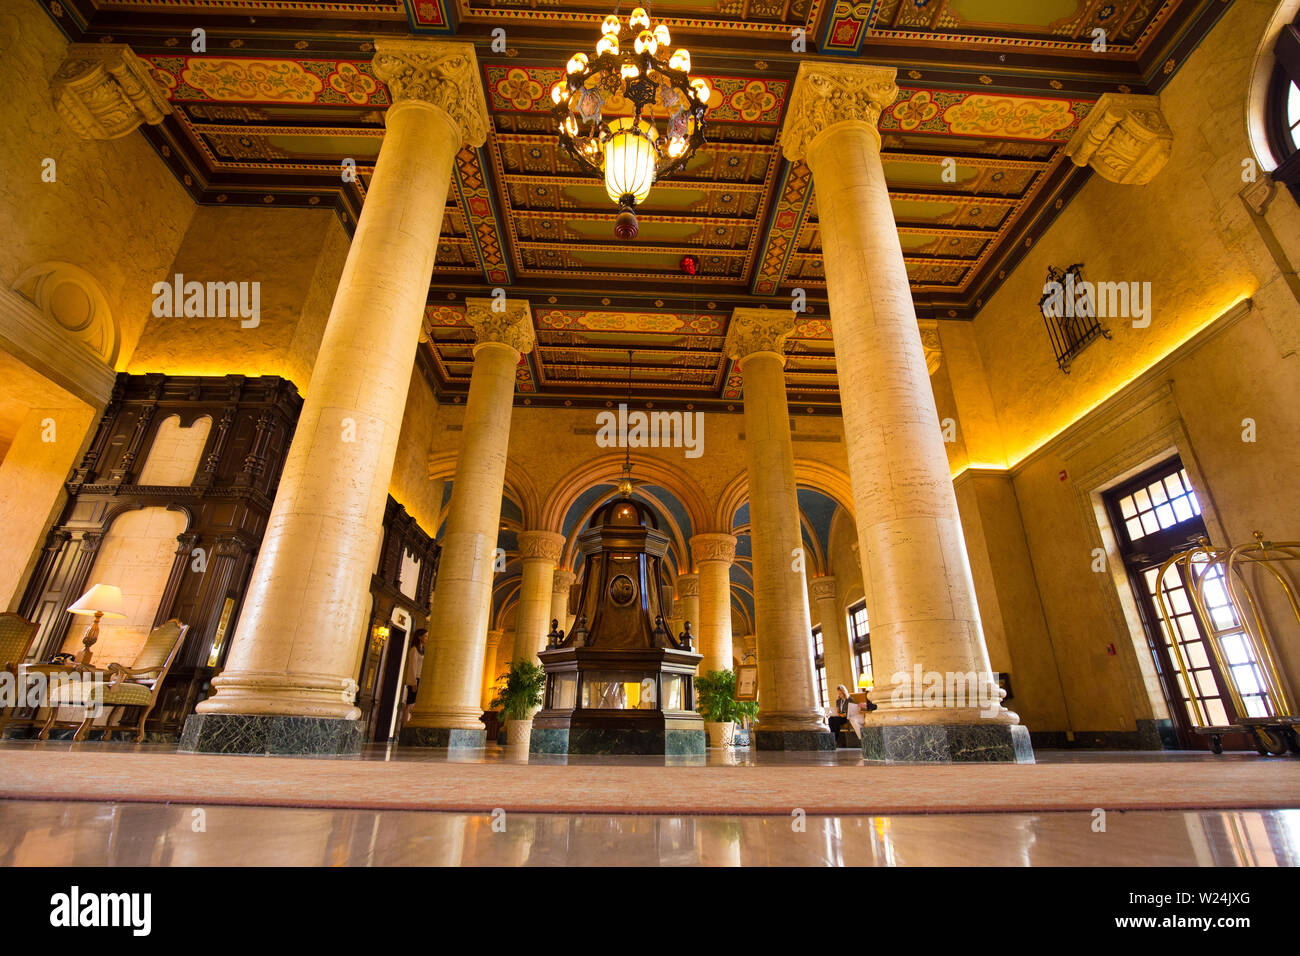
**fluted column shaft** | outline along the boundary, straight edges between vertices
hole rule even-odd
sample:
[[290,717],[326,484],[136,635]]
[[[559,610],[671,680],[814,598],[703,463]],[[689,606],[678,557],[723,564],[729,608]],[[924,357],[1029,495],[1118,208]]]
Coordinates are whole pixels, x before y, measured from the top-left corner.
[[488,632],[486,636],[483,677],[483,687],[480,705],[482,710],[486,712],[491,709],[491,701],[495,695],[496,691],[495,683],[498,666],[498,651],[504,631],[495,629]]
[[867,719],[874,724],[1013,724],[1019,719],[1003,708],[994,716],[983,715],[979,706],[949,707],[923,701],[923,688],[912,679],[915,672],[989,675],[990,666],[979,618],[970,568],[904,259],[881,161],[878,116],[897,96],[893,69],[852,65],[821,66],[802,64],[781,144],[788,160],[804,159],[812,171],[818,205],[844,427],[871,624],[877,712]]
[[693,631],[698,637],[698,652],[704,656],[697,671],[702,675],[714,670],[732,669],[732,639],[730,585],[730,568],[734,559],[736,539],[730,534],[703,534],[692,536],[690,544],[698,575],[699,623],[693,626]]
[[850,693],[855,691],[852,667],[852,659],[844,627],[845,615],[838,598],[837,583],[834,577],[824,576],[812,580],[809,585],[814,607],[814,616],[821,627],[827,680],[829,701],[834,701],[837,685],[843,684]]
[[512,661],[538,663],[538,653],[545,648],[550,626],[555,567],[559,559],[565,540],[562,535],[545,531],[529,531],[518,535],[522,569],[518,614],[516,618],[516,640]]
[[573,618],[568,612],[570,590],[576,579],[575,572],[566,569],[558,568],[554,571],[551,604],[551,619],[556,621],[559,627],[567,633],[572,626]]
[[[326,326],[224,672],[214,680],[215,695],[198,706],[199,715],[304,716],[356,720],[354,667],[370,606],[369,582],[377,561],[385,505],[455,154],[463,143],[482,144],[486,134],[486,113],[471,44],[420,40],[399,43],[396,55],[377,42],[376,67],[395,99],[386,114],[386,133]],[[406,89],[396,71],[380,68],[384,56],[408,68],[413,58],[423,64],[424,82]]]
[[532,350],[533,338],[531,315],[526,302],[508,302],[503,309],[494,309],[494,300],[467,299],[468,319],[478,335],[463,425],[464,440],[457,463],[430,618],[433,626],[420,692],[401,741],[430,746],[482,746],[483,730],[478,707],[484,659],[484,643],[490,619],[492,587],[517,363],[522,352]]
[[794,314],[788,311],[739,309],[733,313],[726,344],[727,355],[740,361],[743,382],[745,435],[748,474],[756,636],[758,645],[760,710],[757,728],[759,746],[780,744],[780,749],[824,749],[829,732],[815,688],[810,619],[784,371],[784,341],[794,330]]

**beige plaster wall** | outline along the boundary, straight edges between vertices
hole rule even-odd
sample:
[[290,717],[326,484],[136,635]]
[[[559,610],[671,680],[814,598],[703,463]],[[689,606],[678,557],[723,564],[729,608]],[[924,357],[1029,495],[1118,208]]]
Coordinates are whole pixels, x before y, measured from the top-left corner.
[[[1238,197],[1248,148],[1245,100],[1253,54],[1274,4],[1238,0],[1161,95],[1175,138],[1171,162],[1152,184],[1126,188],[1093,178],[972,325],[999,429],[990,429],[980,389],[963,388],[963,432],[971,463],[1012,464],[1013,491],[996,487],[996,480],[974,481],[961,496],[968,540],[984,538],[986,560],[980,607],[996,596],[999,612],[985,613],[991,651],[1004,640],[1015,679],[1016,706],[1032,730],[1133,730],[1135,720],[1164,714],[1122,574],[1092,572],[1093,547],[1109,546],[1097,513],[1097,492],[1140,467],[1179,451],[1202,493],[1212,536],[1239,543],[1258,527],[1277,538],[1300,538],[1300,504],[1284,493],[1300,467],[1300,420],[1293,397],[1300,393],[1300,310],[1260,230]],[[1114,339],[1089,346],[1065,377],[1056,368],[1036,305],[1048,266],[1082,261],[1090,280],[1151,282],[1154,306],[1150,328],[1140,329],[1123,319],[1108,320]],[[1283,193],[1266,216],[1271,227],[1287,229],[1295,220],[1294,202]],[[1030,571],[1016,543],[1021,522],[1046,634],[1026,585]],[[1281,651],[1293,684],[1300,675],[1300,650],[1293,641]],[[1247,296],[1256,308],[1239,321],[1213,322]],[[1256,422],[1258,441],[1241,440],[1246,417]],[[954,337],[945,327],[945,351]]]
[[[196,206],[140,132],[112,141],[81,140],[64,124],[52,106],[50,82],[62,62],[67,42],[50,18],[33,0],[12,0],[0,12],[0,124],[5,131],[5,175],[0,178],[0,222],[5,222],[6,255],[0,259],[0,282],[9,287],[26,268],[44,261],[67,261],[89,271],[104,288],[112,311],[121,324],[121,345],[116,368],[125,370],[151,309],[151,287],[172,262]],[[56,182],[42,181],[43,160],[55,160]]]
[[167,282],[178,272],[186,282],[260,282],[260,315],[255,326],[244,328],[239,317],[157,317],[151,315],[127,370],[132,373],[281,375],[290,380],[305,394],[348,246],[348,237],[332,211],[316,209],[276,209],[206,206],[197,210],[173,262],[157,278]]

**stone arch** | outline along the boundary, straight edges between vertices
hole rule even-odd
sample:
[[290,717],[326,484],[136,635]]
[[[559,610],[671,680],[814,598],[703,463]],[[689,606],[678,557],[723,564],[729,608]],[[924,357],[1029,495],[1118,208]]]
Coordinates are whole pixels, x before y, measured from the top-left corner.
[[[507,458],[503,492],[518,505],[522,513],[524,530],[553,530],[537,524],[540,509],[540,500],[536,487],[528,473],[512,460]],[[453,481],[460,452],[456,451],[430,455],[428,461],[428,476],[430,480]],[[445,519],[445,506],[439,522]]]
[[[851,486],[847,475],[835,468],[818,461],[795,458],[794,467],[797,486],[817,491],[827,496],[852,516],[854,512]],[[725,487],[719,498],[713,520],[719,529],[727,530],[732,523],[736,512],[748,499],[748,471],[741,471]]]
[[1256,49],[1250,81],[1245,100],[1247,134],[1254,156],[1264,170],[1270,172],[1276,169],[1279,164],[1269,143],[1266,124],[1269,106],[1269,89],[1276,61],[1273,51],[1274,44],[1284,28],[1295,20],[1300,11],[1300,0],[1283,0],[1278,5]]
[[81,400],[93,405],[104,405],[111,394],[120,344],[120,325],[111,308],[106,293],[94,276],[80,267],[61,261],[47,261],[31,266],[19,275],[10,290],[0,291],[0,346]]
[[[622,453],[614,453],[583,463],[559,480],[548,495],[541,513],[541,529],[560,531],[570,506],[583,492],[598,484],[615,482],[621,476],[624,461]],[[688,513],[693,533],[709,530],[710,523],[706,497],[698,484],[680,470],[649,456],[632,453],[630,457],[634,476],[659,486],[674,494]]]

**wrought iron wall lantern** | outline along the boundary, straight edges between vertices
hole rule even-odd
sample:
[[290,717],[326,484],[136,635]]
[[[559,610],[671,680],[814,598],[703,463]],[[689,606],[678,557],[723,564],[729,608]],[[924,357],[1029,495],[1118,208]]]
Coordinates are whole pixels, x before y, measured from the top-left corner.
[[550,89],[562,147],[576,162],[603,177],[609,197],[621,207],[614,231],[619,238],[632,239],[639,233],[634,208],[644,201],[655,181],[681,168],[704,143],[705,116],[711,92],[706,79],[690,77],[690,52],[680,47],[665,59],[658,52],[669,48],[670,36],[664,23],[653,28],[645,8],[637,7],[624,24],[615,13],[605,18],[594,59],[578,51],[567,62],[566,75]]
[[1083,279],[1083,264],[1074,264],[1062,269],[1050,266],[1039,306],[1051,340],[1058,366],[1064,374],[1069,374],[1071,364],[1081,351],[1098,338],[1111,339],[1111,332],[1098,321],[1095,289]]

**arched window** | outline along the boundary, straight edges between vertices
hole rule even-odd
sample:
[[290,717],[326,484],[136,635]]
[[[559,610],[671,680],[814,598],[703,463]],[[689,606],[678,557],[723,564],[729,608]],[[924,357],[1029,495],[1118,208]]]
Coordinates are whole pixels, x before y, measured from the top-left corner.
[[1300,17],[1296,21],[1283,28],[1274,46],[1275,66],[1269,89],[1267,131],[1270,147],[1279,164],[1273,175],[1274,180],[1289,187],[1296,199],[1300,202]]

